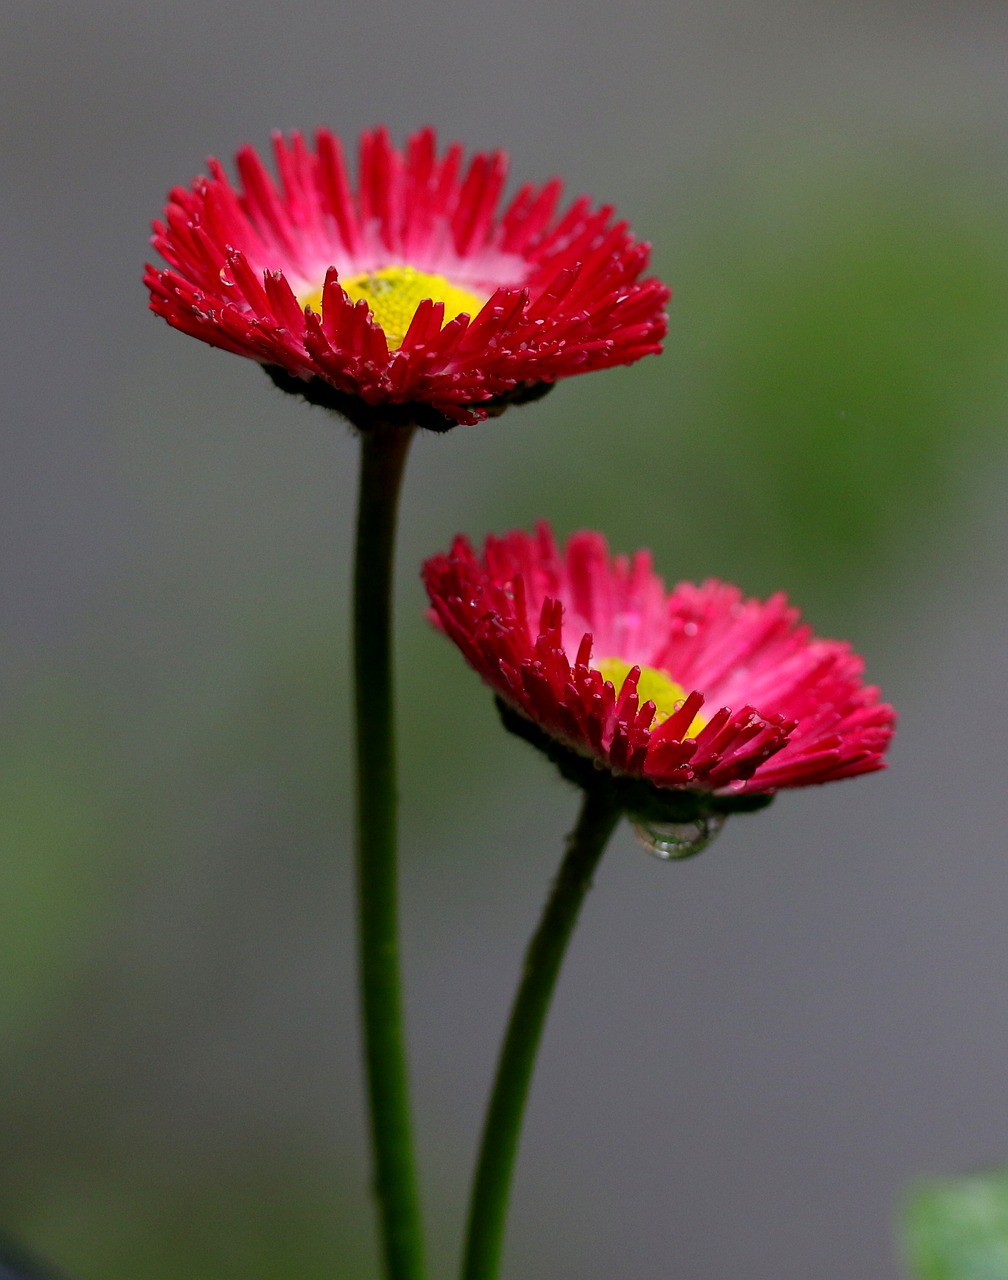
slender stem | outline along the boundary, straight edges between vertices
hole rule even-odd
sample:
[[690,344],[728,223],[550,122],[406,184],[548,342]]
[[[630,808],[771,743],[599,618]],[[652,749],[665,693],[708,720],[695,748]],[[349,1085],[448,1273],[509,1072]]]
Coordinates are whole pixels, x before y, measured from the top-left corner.
[[597,864],[621,813],[609,789],[600,778],[599,785],[587,789],[577,823],[567,839],[566,852],[537,929],[528,946],[486,1116],[481,1147],[471,1197],[466,1245],[461,1273],[463,1280],[495,1280],[500,1264],[512,1174],[518,1146],[521,1123],[542,1031],[563,957]]
[[360,991],[376,1189],[387,1280],[421,1280],[423,1269],[419,1206],[411,1130],[399,967],[396,856],[396,784],[391,630],[395,534],[399,490],[412,429],[376,423],[363,430],[354,583],[354,656],[357,768],[357,864]]

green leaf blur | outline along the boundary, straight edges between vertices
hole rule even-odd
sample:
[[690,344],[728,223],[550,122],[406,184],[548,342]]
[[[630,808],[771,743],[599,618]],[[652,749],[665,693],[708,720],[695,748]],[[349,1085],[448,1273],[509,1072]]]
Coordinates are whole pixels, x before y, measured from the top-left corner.
[[923,1183],[912,1190],[905,1208],[902,1225],[904,1253],[913,1280],[1002,1280],[1008,1273],[1008,1172],[1000,1171],[981,1175]]
[[1003,195],[987,180],[984,165],[939,154],[797,155],[767,152],[705,181],[704,201],[684,201],[656,248],[656,269],[674,288],[665,356],[555,395],[562,417],[574,420],[585,483],[559,493],[551,474],[534,495],[543,510],[562,509],[566,521],[582,524],[595,487],[605,485],[611,541],[626,548],[646,539],[668,576],[714,575],[738,580],[757,593],[784,586],[798,600],[835,611],[842,598],[877,591],[953,526],[962,503],[993,450],[1003,455],[1003,421],[1008,398],[1004,353],[1008,324],[1008,256]]

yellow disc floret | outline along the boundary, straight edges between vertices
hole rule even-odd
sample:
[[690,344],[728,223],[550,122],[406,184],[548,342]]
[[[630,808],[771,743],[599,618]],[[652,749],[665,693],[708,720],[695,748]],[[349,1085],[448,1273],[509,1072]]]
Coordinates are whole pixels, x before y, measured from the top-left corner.
[[[443,276],[419,271],[409,266],[389,266],[378,270],[340,279],[340,284],[352,302],[365,299],[374,319],[384,331],[390,350],[400,347],[420,302],[426,299],[444,303],[444,321],[448,322],[463,313],[473,317],[480,311],[486,299],[456,286]],[[321,311],[321,291],[306,300],[313,310]]]
[[[654,726],[660,724],[680,708],[686,697],[686,691],[665,672],[653,667],[641,665],[637,687],[639,706],[650,700],[656,707]],[[592,664],[602,673],[604,679],[611,682],[618,693],[633,665],[616,658],[604,658]],[[708,721],[696,715],[682,738],[695,737]]]

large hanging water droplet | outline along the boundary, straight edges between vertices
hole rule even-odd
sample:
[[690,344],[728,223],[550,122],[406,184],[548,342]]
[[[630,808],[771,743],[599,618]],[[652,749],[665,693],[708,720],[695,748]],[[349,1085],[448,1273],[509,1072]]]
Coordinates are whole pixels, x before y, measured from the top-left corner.
[[631,826],[637,838],[647,851],[662,860],[683,860],[698,854],[714,840],[724,825],[725,814],[712,814],[692,821],[676,823],[656,822],[641,818],[630,818]]

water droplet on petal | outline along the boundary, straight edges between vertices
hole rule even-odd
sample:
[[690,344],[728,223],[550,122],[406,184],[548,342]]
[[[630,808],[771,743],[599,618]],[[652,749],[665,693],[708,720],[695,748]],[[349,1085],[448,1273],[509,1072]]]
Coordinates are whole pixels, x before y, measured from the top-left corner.
[[631,826],[637,838],[647,851],[662,860],[683,860],[698,854],[714,840],[724,825],[725,814],[713,814],[693,821],[677,823],[654,822],[639,818],[631,818]]

